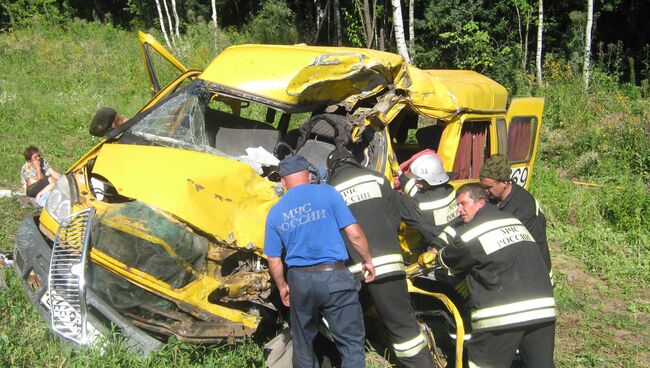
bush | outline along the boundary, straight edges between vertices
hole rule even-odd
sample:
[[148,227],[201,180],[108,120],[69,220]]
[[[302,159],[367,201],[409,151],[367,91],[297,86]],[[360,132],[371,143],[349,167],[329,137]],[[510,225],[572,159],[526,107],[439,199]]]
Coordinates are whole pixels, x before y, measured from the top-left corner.
[[251,41],[264,44],[295,44],[298,40],[298,31],[296,27],[295,14],[288,6],[286,0],[264,0],[261,5],[261,9],[248,23],[245,27],[245,32]]
[[650,218],[650,196],[646,187],[639,181],[632,178],[623,178],[618,185],[608,185],[603,188],[599,203],[600,212],[607,221],[614,227],[619,230],[632,233],[641,231],[646,223]]

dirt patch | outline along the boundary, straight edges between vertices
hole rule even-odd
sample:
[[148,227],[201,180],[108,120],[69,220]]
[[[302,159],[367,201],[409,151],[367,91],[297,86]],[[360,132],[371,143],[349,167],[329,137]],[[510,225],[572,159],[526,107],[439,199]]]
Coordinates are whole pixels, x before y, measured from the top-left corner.
[[562,362],[561,366],[588,365],[591,357],[598,356],[597,366],[625,366],[650,367],[649,351],[650,337],[649,290],[641,289],[631,297],[593,274],[583,271],[579,260],[556,252],[553,258],[553,266],[559,285],[564,286],[571,290],[575,302],[579,307],[559,311],[556,334],[556,358]]

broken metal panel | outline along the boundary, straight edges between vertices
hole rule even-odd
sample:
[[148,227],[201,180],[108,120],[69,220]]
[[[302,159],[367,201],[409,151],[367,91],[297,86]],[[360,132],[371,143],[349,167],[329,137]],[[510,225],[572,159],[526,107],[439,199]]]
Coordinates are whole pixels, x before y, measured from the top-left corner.
[[199,78],[219,85],[225,90],[230,90],[232,95],[243,96],[255,96],[264,100],[267,104],[286,110],[298,106],[320,104],[324,106],[338,102],[352,95],[372,91],[378,91],[388,84],[392,84],[403,68],[404,61],[401,56],[381,51],[365,49],[304,46],[259,45],[241,45],[227,48],[206,68]]
[[224,290],[227,291],[227,299],[232,300],[248,300],[252,298],[262,300],[266,298],[270,292],[269,284],[270,278],[270,274],[265,271],[261,272],[244,272],[225,277],[222,281]]
[[[93,247],[130,267],[145,272],[175,288],[180,288],[199,277],[199,272],[205,268],[205,258],[208,248],[207,239],[197,235],[184,225],[168,218],[165,214],[150,207],[143,203],[135,201],[111,206],[99,217],[93,232]],[[142,302],[139,295],[133,295],[129,286],[118,280],[111,282],[98,275],[94,279],[94,287],[101,283],[103,287],[97,287],[98,293],[104,293],[107,298],[111,300],[113,305],[123,308],[135,306]],[[118,292],[126,289],[125,293]]]
[[233,322],[240,323],[245,327],[252,330],[256,329],[260,321],[259,317],[234,309],[213,303],[208,300],[209,295],[214,291],[222,287],[222,283],[218,280],[209,276],[202,277],[192,282],[180,289],[174,289],[168,284],[150,275],[135,268],[131,268],[94,248],[91,253],[91,258],[94,262],[130,282],[161,297],[172,301],[182,310],[198,318],[205,320],[210,320],[222,318]]
[[309,102],[318,100],[341,101],[352,95],[362,95],[366,97],[377,93],[393,82],[393,71],[385,65],[376,60],[372,60],[368,56],[358,53],[333,53],[321,55],[313,60],[311,64],[298,71],[287,86],[287,94],[294,96],[300,96],[301,100]]
[[120,195],[137,199],[163,210],[199,229],[213,236],[222,243],[243,247],[261,254],[264,236],[263,226],[268,212],[278,198],[275,187],[279,184],[269,181],[257,175],[250,166],[227,158],[191,151],[158,147],[115,144],[105,144],[100,150],[92,172],[106,178],[116,189]]
[[[179,316],[191,321],[190,315],[207,321],[222,321],[219,326],[228,328],[209,336],[224,338],[245,333],[247,337],[253,332],[259,322],[258,317],[217,304],[224,302],[257,300],[268,296],[270,289],[270,275],[260,268],[241,265],[228,276],[221,276],[221,267],[206,267],[206,257],[209,253],[214,259],[208,263],[214,265],[226,260],[236,249],[217,251],[222,246],[208,243],[207,239],[196,234],[187,227],[160,211],[138,202],[108,206],[96,222],[93,238],[94,246],[90,256],[98,266],[93,267],[93,278],[92,289],[113,306],[124,311],[135,311],[148,308]],[[167,329],[175,326],[162,321],[160,325],[148,326],[149,330],[171,334],[190,339],[207,337],[197,331],[194,338],[190,330],[173,332]],[[206,329],[209,325],[196,324],[197,328]],[[183,322],[183,327],[189,329],[188,322]]]
[[412,103],[415,109],[424,114],[435,118],[448,119],[455,113],[462,109],[484,111],[501,111],[505,109],[507,98],[507,90],[503,86],[489,78],[473,71],[457,70],[421,70],[409,65],[408,72],[411,79],[411,86],[407,88],[410,93]]
[[218,319],[209,321],[200,321],[184,313],[159,309],[143,304],[142,309],[146,316],[128,312],[124,315],[130,318],[132,323],[138,327],[164,335],[170,336],[174,336],[181,341],[192,343],[211,343],[223,341],[225,339],[241,338],[250,336],[254,331],[241,325],[241,324],[222,319]]

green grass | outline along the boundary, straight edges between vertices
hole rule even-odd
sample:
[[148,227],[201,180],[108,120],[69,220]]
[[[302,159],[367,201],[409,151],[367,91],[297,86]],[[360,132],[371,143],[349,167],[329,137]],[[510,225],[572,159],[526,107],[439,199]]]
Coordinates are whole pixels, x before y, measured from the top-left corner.
[[[541,144],[531,190],[542,204],[548,220],[548,234],[557,277],[555,292],[559,313],[556,350],[557,367],[625,367],[648,366],[650,337],[646,331],[650,321],[650,232],[646,224],[650,215],[648,184],[650,177],[650,100],[641,98],[633,87],[621,87],[609,76],[596,73],[593,79],[593,91],[588,95],[583,94],[579,76],[559,60],[551,60],[546,66],[545,73],[548,84],[540,89],[533,86],[526,89],[547,97]],[[17,188],[24,147],[30,144],[38,145],[54,167],[63,172],[99,140],[87,134],[88,124],[99,107],[110,106],[129,117],[151,97],[137,41],[137,34],[98,23],[71,21],[62,29],[33,22],[28,28],[0,34],[0,152],[0,188]],[[28,301],[11,270],[2,270],[9,287],[0,292],[0,366],[5,367],[132,367],[175,367],[179,366],[236,367],[264,366],[261,347],[252,342],[232,346],[198,347],[173,341],[144,361],[127,352],[119,336],[111,336],[103,352],[96,349],[75,351],[55,340]],[[174,52],[189,68],[203,68],[218,51],[235,40],[242,41],[241,35],[220,32],[216,44],[203,36],[212,30],[203,25],[195,25]],[[12,199],[0,199],[0,252],[12,251],[16,229],[22,217],[36,214],[33,210],[23,209]],[[252,108],[245,113],[257,118],[264,118],[262,109]],[[572,181],[586,181],[602,185],[594,188],[575,185]],[[292,126],[305,117],[295,116]]]

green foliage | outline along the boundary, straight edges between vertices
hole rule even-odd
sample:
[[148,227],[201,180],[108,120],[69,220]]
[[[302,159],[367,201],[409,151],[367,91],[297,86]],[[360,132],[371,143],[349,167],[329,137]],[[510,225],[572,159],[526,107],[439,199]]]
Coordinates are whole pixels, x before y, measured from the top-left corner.
[[28,29],[16,30],[9,34],[0,34],[0,67],[3,71],[0,81],[0,117],[3,127],[0,131],[0,187],[16,187],[19,182],[19,170],[23,163],[20,154],[26,145],[33,144],[41,148],[49,162],[59,171],[65,170],[78,158],[99,140],[88,136],[88,125],[95,112],[103,106],[110,106],[129,117],[138,110],[150,96],[137,41],[133,33],[123,31],[96,22],[70,21],[65,28],[50,27],[39,22],[32,23]]
[[650,101],[641,98],[641,88],[628,85],[619,88],[617,78],[605,73],[598,69],[594,70],[591,87],[588,95],[584,94],[580,75],[566,62],[550,57],[545,64],[545,73],[548,84],[539,94],[547,96],[545,109],[546,123],[552,130],[543,139],[541,148],[543,156],[551,165],[563,168],[569,176],[585,180],[597,179],[602,183],[616,183],[620,181],[621,173],[626,173],[644,182],[650,181],[650,129],[648,108],[650,108]]
[[506,2],[499,3],[491,10],[486,9],[482,1],[474,0],[466,1],[447,0],[441,1],[429,2],[424,11],[424,18],[415,20],[416,33],[415,56],[415,64],[424,68],[445,69],[471,69],[484,73],[510,88],[515,86],[514,81],[521,72],[521,46],[511,40],[515,35],[515,25],[511,19],[514,12],[514,5]]
[[475,21],[470,21],[462,26],[461,32],[444,32],[440,34],[441,39],[447,42],[441,46],[445,50],[458,49],[459,53],[455,56],[454,63],[458,68],[463,69],[483,70],[492,66],[493,62],[491,56],[493,51],[489,44],[489,36],[487,32],[480,29],[479,25]]
[[632,234],[645,230],[647,231],[646,224],[650,217],[650,195],[648,195],[647,189],[643,183],[633,178],[624,177],[617,185],[608,185],[603,188],[599,203],[600,212],[607,221],[618,230]]
[[295,14],[288,6],[286,0],[264,0],[261,4],[261,8],[257,14],[251,19],[245,27],[248,37],[254,42],[266,44],[295,44],[298,40],[298,31],[295,24]]
[[69,18],[71,13],[67,7],[59,5],[57,0],[4,0],[0,5],[0,29],[9,27],[16,28],[22,28],[27,26],[33,22],[35,18],[52,25],[59,25],[63,23]]
[[361,5],[357,2],[353,5],[355,9],[350,10],[346,9],[342,9],[343,15],[343,19],[345,26],[345,31],[344,31],[351,46],[356,47],[366,47],[365,32],[361,20],[358,16],[358,11],[357,7]]

